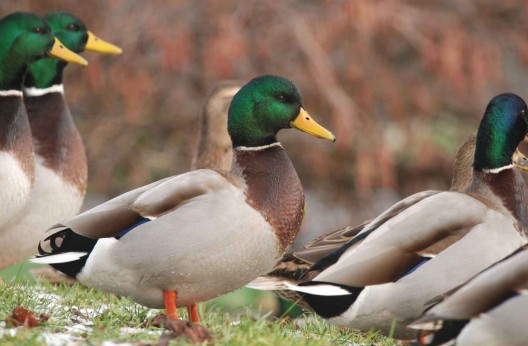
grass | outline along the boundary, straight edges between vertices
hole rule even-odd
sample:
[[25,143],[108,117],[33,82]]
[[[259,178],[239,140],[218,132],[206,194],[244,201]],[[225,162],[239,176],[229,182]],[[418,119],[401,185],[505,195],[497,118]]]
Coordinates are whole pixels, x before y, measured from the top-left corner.
[[[100,345],[104,346],[127,345],[157,345],[163,330],[149,325],[148,320],[161,311],[140,306],[127,297],[120,297],[87,288],[77,284],[73,286],[55,285],[40,281],[36,281],[27,275],[27,271],[19,266],[0,273],[6,282],[0,286],[1,301],[0,310],[0,345],[18,346],[65,345]],[[397,344],[394,340],[382,337],[374,333],[363,333],[347,330],[340,330],[314,315],[304,315],[300,318],[276,319],[270,313],[257,306],[263,302],[262,298],[255,304],[255,295],[261,296],[253,290],[244,289],[200,305],[202,324],[211,330],[215,336],[214,345],[374,345],[385,346]],[[38,314],[44,313],[50,315],[50,319],[37,328],[6,328],[4,320],[16,306],[22,306]],[[179,338],[171,341],[170,345],[191,345],[186,339]],[[185,309],[181,309],[182,317],[185,317]],[[247,300],[253,295],[253,303]]]

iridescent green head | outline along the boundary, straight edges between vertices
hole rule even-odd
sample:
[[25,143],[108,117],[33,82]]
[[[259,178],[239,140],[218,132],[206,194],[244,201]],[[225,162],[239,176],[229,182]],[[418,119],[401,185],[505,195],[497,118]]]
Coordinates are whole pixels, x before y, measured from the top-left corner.
[[44,16],[44,20],[48,23],[55,34],[70,50],[79,53],[86,50],[93,51],[105,54],[118,55],[122,54],[122,49],[114,45],[99,38],[93,34],[79,18],[69,13],[63,12],[53,12]]
[[43,18],[49,25],[57,38],[71,50],[77,53],[83,52],[88,38],[88,31],[84,23],[78,18],[71,14],[64,12],[55,12],[45,15]]
[[54,36],[50,28],[47,23],[35,14],[26,12],[16,12],[5,17],[0,20],[0,88],[4,90],[11,89],[20,89],[23,77],[26,69],[29,64],[45,56],[46,52],[50,51],[54,43]]
[[304,109],[301,93],[297,86],[289,80],[281,77],[269,75],[255,78],[244,86],[240,90],[234,97],[229,109],[228,124],[228,130],[233,143],[233,147],[243,146],[248,147],[256,147],[271,144],[277,141],[276,136],[281,129],[293,127],[318,137],[335,141],[335,137],[327,130],[316,123]]
[[[79,53],[86,50],[90,50],[107,54],[121,54],[122,50],[118,47],[105,41],[100,39],[91,33],[80,19],[70,13],[62,12],[55,12],[44,15],[44,20],[47,22],[58,39],[67,47],[74,52]],[[67,62],[50,59],[42,59],[32,64],[29,68],[24,84],[27,87],[46,88],[62,82],[63,70]]]
[[488,105],[478,131],[477,138],[475,156],[473,166],[475,171],[493,171],[512,164],[512,157],[520,143],[524,139],[527,134],[528,128],[528,113],[527,106],[524,100],[515,94],[509,93],[505,93],[497,96],[492,99]]
[[86,64],[86,61],[74,53],[65,48],[55,37],[47,23],[35,14],[27,12],[16,12],[0,19],[0,90],[21,89],[22,81],[28,65],[39,59],[47,55],[83,64]]

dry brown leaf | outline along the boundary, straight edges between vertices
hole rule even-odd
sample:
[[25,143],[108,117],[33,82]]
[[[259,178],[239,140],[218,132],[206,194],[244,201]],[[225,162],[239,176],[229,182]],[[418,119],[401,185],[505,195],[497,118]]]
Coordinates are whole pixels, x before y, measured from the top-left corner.
[[7,327],[12,328],[22,326],[29,328],[36,327],[45,322],[51,317],[46,314],[42,314],[37,318],[34,313],[23,307],[19,306],[13,309],[12,314],[5,319],[6,325]]
[[[185,320],[180,320],[168,319],[164,313],[151,318],[150,325],[156,327],[161,327],[167,329],[171,333],[164,333],[160,338],[158,346],[168,346],[171,340],[181,337],[185,337],[189,339],[194,343],[212,342],[213,336],[209,330],[202,325]],[[147,321],[144,321],[142,325],[148,325]]]

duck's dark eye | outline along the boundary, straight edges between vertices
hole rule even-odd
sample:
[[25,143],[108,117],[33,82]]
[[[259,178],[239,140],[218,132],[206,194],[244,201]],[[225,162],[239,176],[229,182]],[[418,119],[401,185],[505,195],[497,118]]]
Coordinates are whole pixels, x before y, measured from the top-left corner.
[[280,102],[287,102],[287,98],[286,95],[282,94],[279,94],[275,96],[275,99]]
[[31,30],[34,32],[34,33],[42,35],[43,34],[48,34],[49,31],[50,30],[44,27],[36,27]]
[[72,31],[79,31],[80,29],[80,27],[76,24],[72,23],[67,26],[67,30]]
[[526,116],[526,109],[523,109],[521,112],[523,116]]

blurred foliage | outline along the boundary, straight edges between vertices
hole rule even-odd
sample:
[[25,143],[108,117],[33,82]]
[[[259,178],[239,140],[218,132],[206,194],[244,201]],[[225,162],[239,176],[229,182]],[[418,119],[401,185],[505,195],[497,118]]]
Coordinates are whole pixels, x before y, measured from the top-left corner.
[[302,89],[307,110],[337,135],[338,141],[333,145],[293,131],[280,135],[305,185],[335,198],[349,202],[376,189],[390,189],[404,195],[426,188],[445,188],[449,185],[454,152],[466,136],[475,132],[488,100],[499,92],[512,91],[526,97],[528,53],[528,22],[523,18],[528,8],[528,1],[454,0],[421,2],[416,0],[292,1],[225,0],[137,1],[115,0],[107,1],[20,0],[0,2],[1,16],[17,10],[28,10],[43,14],[50,11],[69,11],[81,17],[92,31],[101,37],[122,47],[126,53],[120,57],[102,56],[92,53],[85,54],[91,64],[85,69],[70,65],[66,74],[66,96],[86,144],[90,163],[90,191],[111,196],[162,177],[188,170],[197,137],[198,118],[207,90],[222,78],[248,80],[258,75],[272,73],[292,78]]

